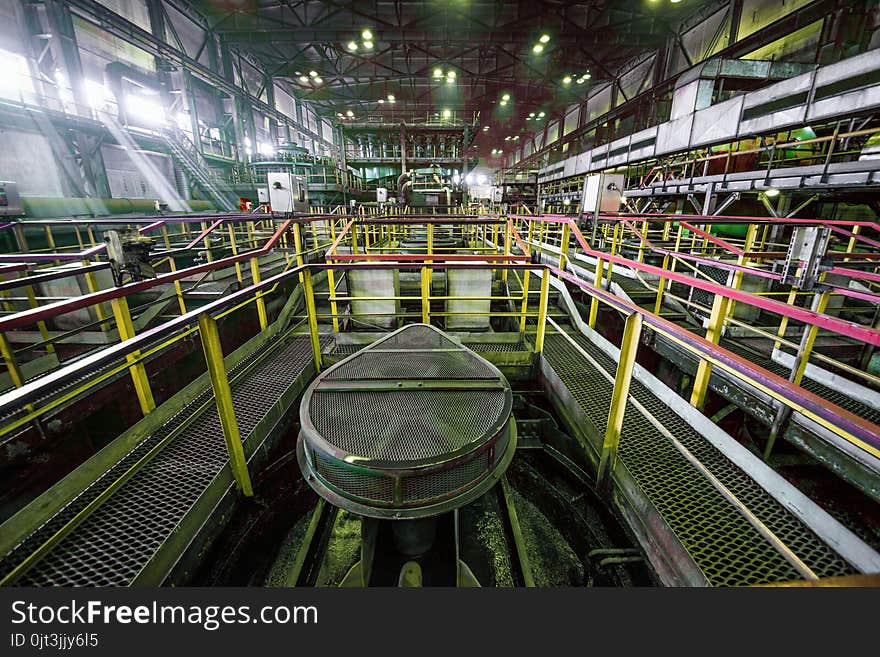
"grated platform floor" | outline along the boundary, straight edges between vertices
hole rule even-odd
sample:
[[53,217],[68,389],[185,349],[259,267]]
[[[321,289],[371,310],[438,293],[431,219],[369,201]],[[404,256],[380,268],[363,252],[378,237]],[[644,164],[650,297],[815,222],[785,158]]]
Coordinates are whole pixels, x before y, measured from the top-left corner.
[[[709,482],[630,402],[626,412],[619,454],[621,460],[712,585],[735,586],[800,579],[800,575],[752,525]],[[679,441],[795,554],[820,577],[851,574],[856,571],[808,528],[638,381],[632,380],[631,393]],[[582,411],[600,430],[604,430],[612,392],[612,384],[562,336],[557,334],[546,337],[545,357],[576,400]],[[575,336],[575,341],[613,376],[617,365],[597,347],[581,336]]]
[[[186,513],[225,465],[228,459],[216,406],[212,403],[200,409],[214,398],[209,388],[134,449],[18,546],[0,564],[0,574],[5,575],[75,516],[152,448],[190,419],[193,413],[198,414],[185,428],[21,578],[17,584],[28,586],[123,586],[131,583],[144,566],[173,532]],[[244,441],[282,394],[313,359],[309,339],[298,337],[259,352],[241,363],[230,372],[231,387],[241,436]]]

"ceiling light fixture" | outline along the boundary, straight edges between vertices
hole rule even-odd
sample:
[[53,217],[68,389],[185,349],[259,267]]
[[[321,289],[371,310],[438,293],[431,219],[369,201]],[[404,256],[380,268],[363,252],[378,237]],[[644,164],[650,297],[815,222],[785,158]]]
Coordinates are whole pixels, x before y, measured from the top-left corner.
[[452,113],[450,109],[444,109],[443,112],[443,117],[448,119],[449,118],[451,117]]
[[301,83],[307,83],[309,82],[309,78],[306,76],[301,76],[300,75],[299,80]]
[[539,37],[539,42],[542,44],[547,44],[550,40],[550,36],[546,34],[542,34],[540,38]]
[[313,79],[315,84],[322,84],[323,81],[321,77],[316,77]]
[[346,116],[350,118],[354,117],[354,114],[352,110],[347,110],[346,112]]
[[361,34],[362,38],[366,41],[370,41],[373,39],[373,35],[371,31],[368,29],[364,29]]
[[535,54],[539,54],[543,52],[544,48],[543,44],[539,43],[533,46],[532,51]]
[[372,50],[374,46],[373,42],[371,41],[364,41],[363,44],[366,50]]
[[358,50],[358,44],[354,41],[349,41],[347,45],[348,50],[353,52]]
[[561,82],[565,85],[570,85],[572,81],[572,77],[570,75],[566,75]]
[[542,111],[538,114],[538,118],[543,118],[545,117],[545,113],[546,112]]
[[439,78],[443,77],[443,69],[438,67],[434,69],[433,73],[433,77],[435,78]]
[[313,78],[317,77],[318,75],[317,71],[313,70],[312,69],[309,73],[309,76]]
[[502,95],[502,101],[506,101],[505,102],[510,100],[510,94],[508,93],[506,93]]

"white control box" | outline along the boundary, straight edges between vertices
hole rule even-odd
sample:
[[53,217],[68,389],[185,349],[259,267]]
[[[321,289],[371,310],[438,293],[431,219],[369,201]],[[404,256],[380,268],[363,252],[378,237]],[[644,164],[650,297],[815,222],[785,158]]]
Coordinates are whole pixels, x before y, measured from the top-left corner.
[[624,174],[607,174],[603,173],[586,176],[583,193],[583,201],[582,212],[594,215],[606,212],[618,212],[622,204],[622,193],[625,183]]
[[269,201],[273,212],[289,213],[298,212],[307,212],[309,207],[307,185],[303,179],[291,173],[279,173],[271,172],[267,174]]
[[388,192],[387,188],[378,187],[376,191],[376,199],[378,203],[386,203],[388,200]]
[[261,204],[270,203],[269,193],[269,189],[265,187],[257,188],[258,202]]

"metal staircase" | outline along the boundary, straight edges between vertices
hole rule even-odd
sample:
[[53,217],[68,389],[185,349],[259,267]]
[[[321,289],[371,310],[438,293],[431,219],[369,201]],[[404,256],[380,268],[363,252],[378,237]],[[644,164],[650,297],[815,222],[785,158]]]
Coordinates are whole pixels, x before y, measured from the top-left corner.
[[237,196],[227,187],[213,178],[209,172],[209,167],[205,159],[185,133],[178,128],[170,125],[161,132],[174,158],[190,178],[190,180],[194,181],[215,205],[218,211],[225,211],[236,210],[238,203]]

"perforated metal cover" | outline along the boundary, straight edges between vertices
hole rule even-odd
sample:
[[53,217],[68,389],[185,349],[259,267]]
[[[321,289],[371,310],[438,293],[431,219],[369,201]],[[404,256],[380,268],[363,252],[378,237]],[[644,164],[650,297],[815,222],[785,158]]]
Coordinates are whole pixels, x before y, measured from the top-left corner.
[[409,518],[432,516],[466,503],[489,489],[505,470],[515,450],[516,432],[511,412],[512,394],[509,384],[496,367],[434,327],[420,323],[402,328],[333,366],[315,380],[304,394],[300,409],[301,431],[298,449],[301,469],[312,487],[333,504],[363,515],[376,517]]

